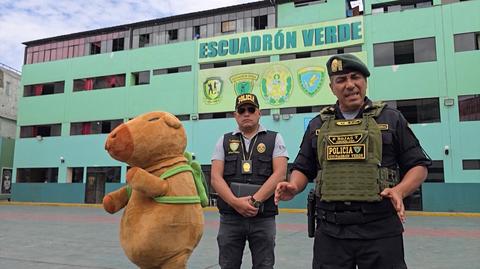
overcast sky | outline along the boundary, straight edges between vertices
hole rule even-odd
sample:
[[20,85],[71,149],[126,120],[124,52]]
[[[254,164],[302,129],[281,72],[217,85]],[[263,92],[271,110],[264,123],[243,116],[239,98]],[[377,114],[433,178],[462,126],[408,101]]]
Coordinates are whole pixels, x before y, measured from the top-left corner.
[[23,42],[61,35],[142,21],[159,18],[228,6],[250,2],[255,2],[255,0],[146,0],[140,1],[134,0],[18,0],[0,0],[0,62],[21,71],[23,63],[24,51]]

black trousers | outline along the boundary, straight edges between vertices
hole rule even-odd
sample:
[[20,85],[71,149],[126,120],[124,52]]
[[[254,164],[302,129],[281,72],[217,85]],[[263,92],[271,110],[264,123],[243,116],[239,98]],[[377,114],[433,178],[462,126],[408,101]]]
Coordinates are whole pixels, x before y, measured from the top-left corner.
[[376,239],[341,239],[333,237],[323,233],[317,229],[314,241],[314,250],[313,269],[355,269],[357,265],[359,269],[407,269],[404,259],[403,239],[402,235]]

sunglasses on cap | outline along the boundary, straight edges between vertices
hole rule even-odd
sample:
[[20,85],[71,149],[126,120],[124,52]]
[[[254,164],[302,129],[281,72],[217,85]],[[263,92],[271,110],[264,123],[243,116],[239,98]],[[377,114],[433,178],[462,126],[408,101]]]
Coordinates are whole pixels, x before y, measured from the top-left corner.
[[248,106],[246,107],[242,106],[237,109],[237,113],[242,114],[243,114],[247,111],[251,114],[253,114],[256,110],[256,108],[252,106]]

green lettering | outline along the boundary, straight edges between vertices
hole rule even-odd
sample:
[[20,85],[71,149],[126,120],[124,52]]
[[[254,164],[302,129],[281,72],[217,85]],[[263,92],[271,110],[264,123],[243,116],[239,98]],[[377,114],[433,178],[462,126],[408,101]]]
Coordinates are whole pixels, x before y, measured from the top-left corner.
[[316,28],[315,31],[315,45],[323,45],[324,43],[324,29],[323,27],[321,28]]
[[296,32],[287,32],[286,35],[286,48],[296,48],[296,40],[297,42],[296,36]]
[[199,46],[199,58],[206,58],[207,56],[207,43],[200,43]]
[[248,37],[242,37],[240,43],[240,54],[248,53],[250,52],[249,43]]
[[257,35],[253,35],[255,36],[251,36],[251,52],[256,52],[261,50],[261,37]]
[[352,40],[362,39],[361,30],[361,22],[355,22],[351,24]]
[[228,50],[226,49],[228,46],[228,42],[225,40],[220,40],[218,43],[218,56],[224,56],[228,54]]
[[217,55],[217,42],[215,41],[213,41],[208,43],[208,57],[216,57]]
[[336,27],[332,26],[329,26],[325,27],[325,44],[336,43],[337,41],[336,31]]
[[302,30],[303,43],[305,47],[312,46],[313,40],[314,31],[311,29],[307,29],[309,30]]
[[234,55],[238,54],[239,50],[239,39],[237,38],[233,39],[230,39],[229,42],[229,53],[230,55]]
[[268,51],[272,50],[272,35],[270,34],[264,34],[263,37],[263,46],[262,50],[264,51]]
[[350,39],[350,25],[348,24],[340,24],[342,25],[338,25],[338,42],[342,42],[349,41]]

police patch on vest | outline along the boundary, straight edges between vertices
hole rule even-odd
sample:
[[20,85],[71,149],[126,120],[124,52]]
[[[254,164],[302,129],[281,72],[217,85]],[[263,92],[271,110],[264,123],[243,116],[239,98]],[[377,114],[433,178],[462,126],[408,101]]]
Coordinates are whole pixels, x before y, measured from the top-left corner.
[[260,153],[264,153],[266,149],[266,145],[263,143],[259,143],[257,146],[257,151]]
[[240,144],[240,141],[238,140],[230,140],[229,143],[229,152],[228,152],[229,154],[234,153],[239,153],[238,149]]
[[365,144],[352,144],[350,145],[339,145],[327,146],[327,160],[362,160],[366,159]]
[[340,126],[344,126],[355,125],[361,124],[362,120],[360,119],[356,119],[354,120],[346,120],[338,121],[337,120],[336,125]]
[[353,144],[358,143],[362,140],[363,136],[361,133],[356,133],[358,134],[339,135],[329,135],[328,138],[331,144]]

